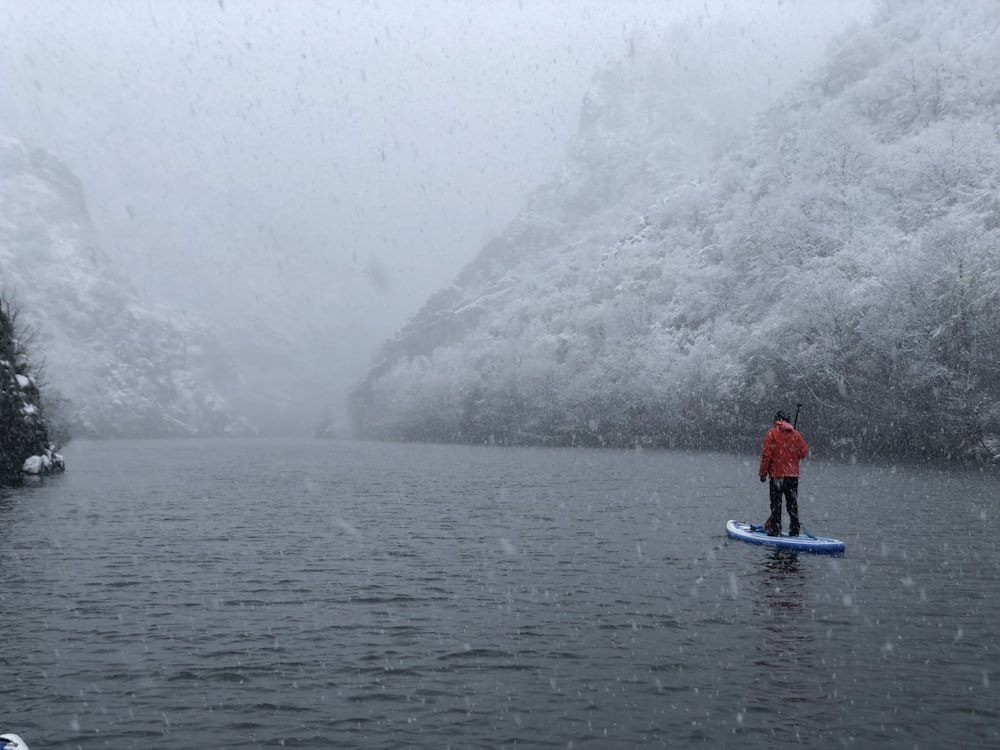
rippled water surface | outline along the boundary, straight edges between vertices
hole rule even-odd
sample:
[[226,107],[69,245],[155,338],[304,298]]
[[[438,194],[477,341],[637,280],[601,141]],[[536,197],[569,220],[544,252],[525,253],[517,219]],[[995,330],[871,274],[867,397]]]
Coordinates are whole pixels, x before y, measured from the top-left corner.
[[809,531],[846,540],[845,558],[779,554],[725,538],[725,519],[764,520],[767,488],[756,480],[756,456],[469,448],[311,441],[74,442],[66,452],[69,473],[0,497],[1,731],[18,731],[35,750],[50,748],[405,748],[828,747],[887,748],[1000,746],[1000,569],[996,475],[848,466],[812,461],[803,467],[802,518]]

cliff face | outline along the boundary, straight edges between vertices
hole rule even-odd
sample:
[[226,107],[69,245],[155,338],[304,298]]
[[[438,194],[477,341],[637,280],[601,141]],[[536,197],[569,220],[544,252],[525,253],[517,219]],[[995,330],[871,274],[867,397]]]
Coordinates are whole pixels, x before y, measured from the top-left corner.
[[235,377],[218,341],[196,321],[144,308],[128,281],[114,267],[97,246],[80,183],[53,155],[15,139],[0,137],[0,286],[36,335],[33,345],[44,362],[45,393],[53,395],[53,411],[75,436],[148,436],[222,434],[246,430],[246,425],[229,408],[223,395],[228,381]]
[[714,137],[727,114],[711,102],[716,83],[669,52],[638,54],[603,75],[583,109],[579,140],[565,171],[533,196],[525,213],[386,344],[365,382],[353,394],[351,408],[359,434],[378,438],[561,444],[670,445],[749,449],[776,408],[803,403],[803,425],[818,450],[870,454],[982,458],[1000,454],[1000,403],[996,369],[1000,348],[1000,209],[994,165],[1000,161],[997,113],[1000,109],[1000,18],[990,2],[887,3],[871,23],[837,39],[824,66],[732,140]]

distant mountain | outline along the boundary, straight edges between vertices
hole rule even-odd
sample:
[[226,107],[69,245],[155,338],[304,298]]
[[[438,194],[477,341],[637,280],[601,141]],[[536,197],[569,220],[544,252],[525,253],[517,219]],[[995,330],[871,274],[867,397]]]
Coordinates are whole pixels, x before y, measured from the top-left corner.
[[0,138],[0,287],[37,335],[30,348],[35,358],[45,358],[43,395],[61,395],[47,411],[51,420],[56,410],[75,436],[112,437],[240,434],[249,431],[248,425],[228,407],[224,393],[237,377],[218,340],[198,322],[169,312],[145,309],[128,282],[99,250],[87,211],[82,186],[54,155],[16,139]]
[[534,194],[530,207],[383,347],[368,377],[351,395],[355,431],[369,438],[501,443],[680,446],[745,450],[755,449],[775,410],[803,403],[800,425],[816,451],[856,456],[995,458],[1000,452],[1000,292],[1000,6],[987,0],[884,2],[870,24],[850,30],[832,45],[824,67],[754,121],[735,143],[716,137],[727,115],[712,72],[677,56],[675,45],[634,54],[603,74],[583,109],[578,143],[563,175]]

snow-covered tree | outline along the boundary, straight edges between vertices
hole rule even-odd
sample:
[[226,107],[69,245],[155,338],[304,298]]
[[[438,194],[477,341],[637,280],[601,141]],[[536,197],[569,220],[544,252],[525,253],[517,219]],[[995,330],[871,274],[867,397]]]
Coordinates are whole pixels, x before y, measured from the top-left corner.
[[29,357],[27,343],[30,333],[19,323],[17,308],[0,296],[0,486],[8,486],[20,483],[24,473],[39,474],[62,470],[62,461],[49,440],[48,428],[43,410],[37,370]]
[[353,400],[353,413],[362,435],[453,440],[751,448],[776,408],[802,402],[805,429],[816,451],[980,460],[1000,457],[1000,198],[1000,128],[1000,11],[988,0],[883,2],[869,24],[852,29],[834,43],[824,66],[747,124],[741,139],[720,139],[712,123],[735,118],[711,99],[716,83],[709,68],[670,63],[676,33],[663,41],[667,52],[636,52],[601,75],[583,109],[579,139],[563,175],[533,196],[528,210],[459,275],[454,285],[400,331]]

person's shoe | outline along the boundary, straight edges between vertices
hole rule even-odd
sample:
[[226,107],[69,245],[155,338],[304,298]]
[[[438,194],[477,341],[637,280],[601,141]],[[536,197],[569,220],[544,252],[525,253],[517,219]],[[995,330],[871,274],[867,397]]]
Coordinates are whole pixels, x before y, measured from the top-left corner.
[[789,535],[789,536],[794,537],[795,537],[799,536],[799,532],[800,533],[798,529],[794,530],[790,530]]

